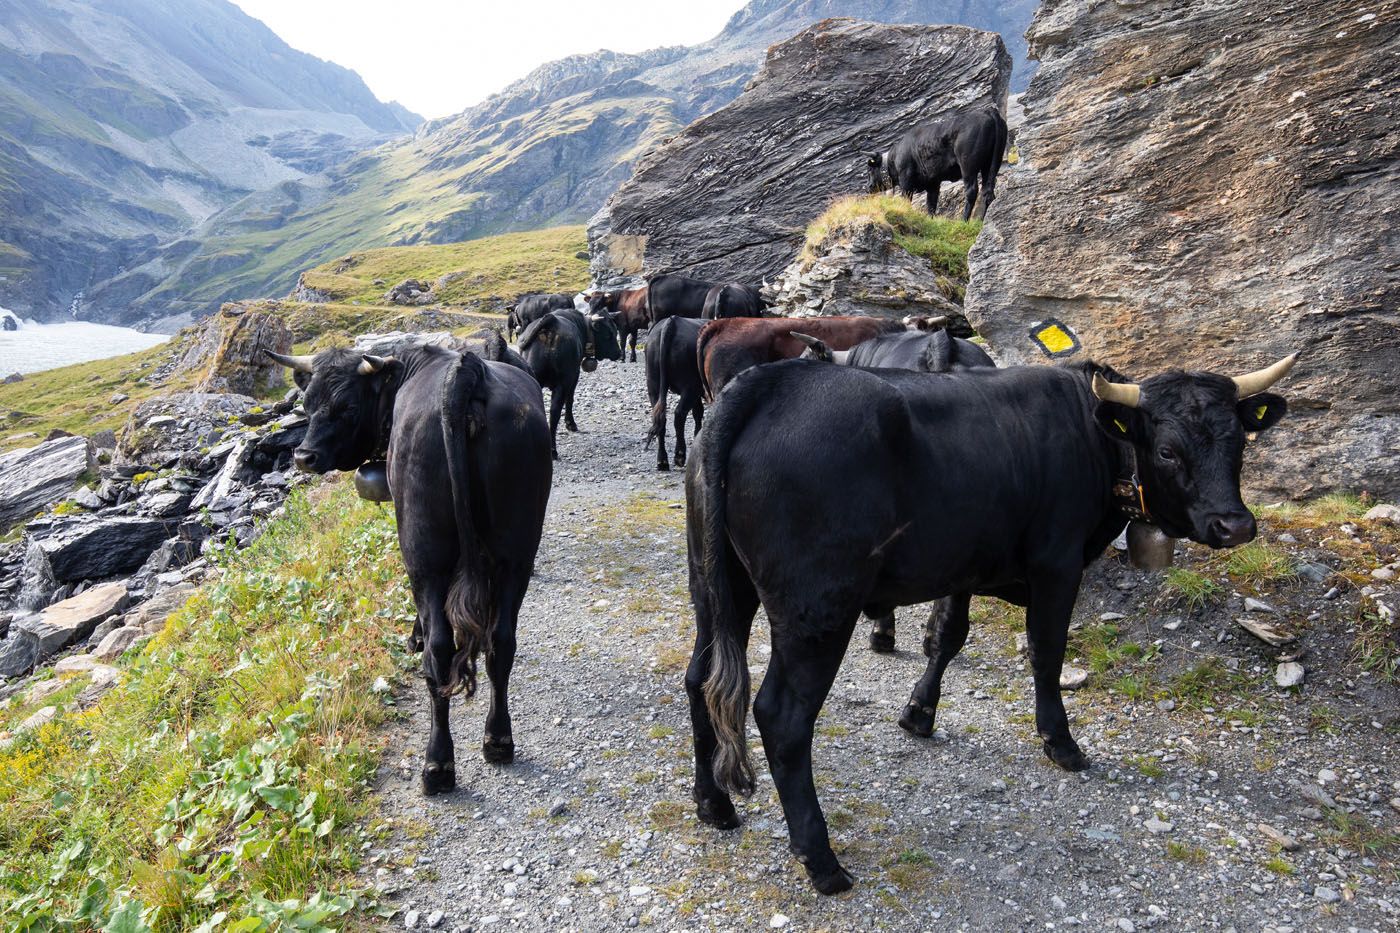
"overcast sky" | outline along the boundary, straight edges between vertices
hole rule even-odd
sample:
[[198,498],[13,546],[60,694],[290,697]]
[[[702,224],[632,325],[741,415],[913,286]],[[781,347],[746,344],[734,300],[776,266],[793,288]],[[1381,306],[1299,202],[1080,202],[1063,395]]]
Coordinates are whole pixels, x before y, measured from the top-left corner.
[[246,13],[263,21],[289,45],[357,71],[380,100],[396,100],[430,119],[459,112],[547,61],[601,48],[635,53],[661,45],[696,44],[714,36],[745,0],[686,0],[679,2],[648,0],[371,0],[234,0]]

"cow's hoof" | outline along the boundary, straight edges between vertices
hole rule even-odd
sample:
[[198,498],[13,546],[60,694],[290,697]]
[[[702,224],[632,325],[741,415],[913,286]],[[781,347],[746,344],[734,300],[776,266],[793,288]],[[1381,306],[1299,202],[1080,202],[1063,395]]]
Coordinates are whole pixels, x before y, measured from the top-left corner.
[[664,461],[658,461],[656,467],[657,471],[666,472],[670,472],[670,464]]
[[904,709],[899,718],[898,723],[901,728],[913,735],[924,738],[932,736],[935,719],[935,709],[931,707],[924,707],[910,702]]
[[895,653],[895,634],[878,630],[872,630],[870,634],[869,642],[871,650],[878,653],[886,654]]
[[674,458],[674,465],[678,468],[683,468],[686,463],[686,455],[682,453],[677,453]]
[[497,764],[508,764],[512,762],[514,757],[514,749],[513,738],[509,736],[499,738],[490,736],[486,736],[483,741],[482,749],[484,758],[487,762]]
[[566,428],[569,432],[578,433],[579,429],[576,423],[566,422]]
[[723,796],[711,799],[698,799],[696,808],[697,818],[704,823],[722,830],[731,830],[741,825],[741,821],[731,801]]
[[560,456],[557,450],[552,450],[552,459],[555,461],[560,461]]
[[1045,753],[1056,765],[1068,771],[1075,772],[1084,771],[1090,767],[1090,761],[1071,738],[1070,740],[1058,743],[1047,740],[1043,743]]
[[829,896],[837,894],[850,890],[854,885],[855,879],[837,863],[832,870],[818,872],[808,867],[808,873],[812,884],[819,893]]
[[451,792],[456,789],[455,768],[452,762],[440,763],[429,762],[424,768],[421,775],[423,794],[427,796],[433,796]]

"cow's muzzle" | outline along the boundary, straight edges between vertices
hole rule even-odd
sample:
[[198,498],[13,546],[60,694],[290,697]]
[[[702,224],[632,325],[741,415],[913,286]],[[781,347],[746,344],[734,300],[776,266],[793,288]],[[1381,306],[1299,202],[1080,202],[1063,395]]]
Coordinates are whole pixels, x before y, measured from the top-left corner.
[[296,448],[293,453],[293,462],[298,470],[308,473],[315,473],[322,472],[319,468],[319,457],[316,451],[303,448]]
[[1211,516],[1207,522],[1208,543],[1213,547],[1224,548],[1233,547],[1247,543],[1255,537],[1257,529],[1255,518],[1246,508],[1239,511]]

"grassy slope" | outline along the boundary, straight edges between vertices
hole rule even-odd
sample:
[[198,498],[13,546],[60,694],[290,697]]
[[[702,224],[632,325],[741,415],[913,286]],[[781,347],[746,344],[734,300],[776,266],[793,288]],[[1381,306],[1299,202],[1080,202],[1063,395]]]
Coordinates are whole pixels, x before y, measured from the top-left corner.
[[912,254],[928,259],[935,271],[964,282],[968,276],[967,254],[981,228],[981,221],[960,221],[940,216],[931,216],[901,197],[890,195],[843,196],[806,228],[805,252],[809,255],[828,237],[843,230],[872,222],[891,228],[897,244]]
[[[392,713],[386,694],[370,690],[377,678],[395,676],[397,647],[412,620],[412,606],[396,548],[391,511],[363,503],[341,482],[292,497],[288,509],[253,546],[230,557],[219,580],[203,588],[154,640],[124,656],[125,679],[94,710],[67,713],[0,752],[0,912],[10,929],[70,923],[79,928],[100,928],[115,916],[129,922],[122,929],[184,930],[221,916],[231,929],[267,929],[248,918],[260,917],[273,929],[311,929],[355,905],[348,879],[366,835],[367,790],[378,752],[375,727]],[[0,729],[12,726],[34,710],[18,704],[0,712]]]
[[[456,275],[441,291],[444,304],[466,306],[527,291],[561,291],[582,288],[587,282],[587,261],[575,257],[586,245],[583,227],[562,227],[441,245],[385,248],[351,255],[307,272],[308,282],[337,296],[337,302],[318,304],[278,301],[264,306],[286,318],[302,351],[346,340],[349,335],[374,330],[402,329],[405,316],[417,315],[422,309],[379,305],[386,287],[372,284],[379,277],[391,285],[411,276],[431,281],[448,274]],[[139,353],[30,374],[21,382],[0,386],[0,412],[21,412],[0,422],[0,452],[33,445],[35,438],[9,439],[18,434],[37,434],[40,440],[54,427],[82,435],[120,427],[138,403],[156,395],[191,388],[192,376],[157,386],[139,381],[184,350],[189,337],[184,333],[166,344]],[[461,330],[470,330],[499,317],[463,317]],[[110,404],[109,399],[118,393],[130,396],[126,402]]]
[[[588,283],[588,261],[575,255],[587,248],[584,226],[567,226],[448,244],[381,248],[358,252],[320,265],[303,274],[304,284],[327,294],[336,302],[380,302],[388,287],[410,278],[432,281],[447,273],[454,279],[439,289],[439,300],[449,305],[467,305],[494,297],[511,296],[530,290],[577,291]],[[383,280],[386,285],[373,285],[375,279]]]

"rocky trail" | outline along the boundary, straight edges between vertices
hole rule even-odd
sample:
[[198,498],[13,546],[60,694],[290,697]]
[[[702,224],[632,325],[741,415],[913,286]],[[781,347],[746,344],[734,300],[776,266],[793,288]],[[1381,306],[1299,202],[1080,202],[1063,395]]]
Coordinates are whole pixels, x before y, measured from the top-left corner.
[[[1400,929],[1400,773],[1397,769],[1398,691],[1358,666],[1351,648],[1366,606],[1386,606],[1316,563],[1269,596],[1280,613],[1245,613],[1243,595],[1225,589],[1208,608],[1187,612],[1162,599],[1162,581],[1113,558],[1095,564],[1078,607],[1071,662],[1089,672],[1086,686],[1066,695],[1071,722],[1094,767],[1076,776],[1050,766],[1034,733],[1029,668],[1016,643],[1021,616],[987,601],[975,609],[971,640],[949,672],[935,738],[916,740],[896,727],[897,714],[922,669],[920,607],[899,611],[899,653],[876,656],[858,631],[817,727],[816,776],[837,851],[859,881],[853,893],[830,899],[818,897],[789,853],[781,811],[760,757],[760,792],[740,806],[744,827],[726,834],[696,822],[689,796],[692,762],[683,678],[693,636],[685,571],[682,473],[655,473],[653,452],[642,448],[646,403],[642,365],[604,362],[582,385],[576,412],[583,434],[564,436],[538,571],[523,609],[512,699],[517,756],[513,766],[488,766],[479,754],[484,699],[453,703],[459,791],[425,800],[417,787],[428,714],[420,680],[406,674],[376,784],[382,807],[362,878],[393,912],[386,927],[453,930],[747,929],[1196,929]],[[1272,649],[1233,623],[1240,616],[1304,625],[1300,642]],[[1321,553],[1305,531],[1280,532],[1266,521],[1260,534],[1311,558]],[[1276,662],[1296,656],[1306,665],[1306,686],[1286,690],[1275,685]],[[756,686],[768,657],[768,636],[761,615],[749,651]]]

